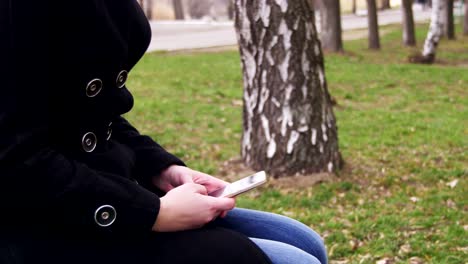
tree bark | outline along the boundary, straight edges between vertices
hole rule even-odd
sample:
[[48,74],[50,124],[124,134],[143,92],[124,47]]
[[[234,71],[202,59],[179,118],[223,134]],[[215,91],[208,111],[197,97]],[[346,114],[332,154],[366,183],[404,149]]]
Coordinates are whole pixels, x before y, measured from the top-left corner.
[[376,4],[376,0],[367,0],[367,7],[368,15],[367,13],[368,23],[368,41],[369,49],[373,49],[375,50],[380,49],[380,43],[379,32],[378,21]]
[[391,8],[390,1],[391,0],[382,0],[381,10],[389,9]]
[[422,55],[426,60],[425,64],[426,63],[433,63],[435,59],[436,53],[436,48],[441,38],[442,32],[444,25],[442,17],[443,17],[444,8],[447,0],[432,0],[432,5],[431,20],[429,29],[424,45]]
[[415,32],[414,21],[412,5],[413,4],[413,0],[402,0],[402,4],[403,24],[403,41],[404,45],[409,46],[415,46],[416,44]]
[[356,14],[357,9],[357,5],[356,0],[352,0],[352,13],[355,14]]
[[321,26],[320,41],[321,39],[323,49],[327,51],[338,52],[343,51],[342,32],[341,21],[340,0],[324,0],[322,6],[320,10],[321,18]]
[[445,30],[445,34],[449,40],[453,40],[455,39],[455,35],[454,16],[454,0],[446,0],[446,5],[447,5],[445,9],[446,14],[445,15],[446,20],[444,24],[445,27],[444,32]]
[[173,5],[174,13],[176,21],[177,20],[183,20],[185,19],[183,5],[181,1],[182,0],[174,0],[172,1]]
[[145,9],[144,9],[148,20],[152,20],[153,18],[152,14],[153,12],[153,0],[146,0]]
[[235,0],[235,24],[238,37],[244,80],[243,130],[241,152],[244,162],[250,167],[256,170],[265,170],[274,177],[281,177],[320,172],[333,172],[341,167],[341,156],[338,149],[337,128],[325,77],[323,56],[315,25],[312,21],[312,12],[307,6],[307,0]]
[[465,5],[464,18],[464,35],[468,35],[468,0],[465,0],[464,7]]

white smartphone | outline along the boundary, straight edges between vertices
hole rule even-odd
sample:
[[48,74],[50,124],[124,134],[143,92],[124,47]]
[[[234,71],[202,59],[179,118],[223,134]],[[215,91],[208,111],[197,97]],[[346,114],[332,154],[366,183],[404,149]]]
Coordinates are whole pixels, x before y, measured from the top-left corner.
[[207,195],[215,197],[234,197],[240,194],[250,190],[263,184],[267,181],[266,173],[263,170],[254,174],[241,179],[212,192]]

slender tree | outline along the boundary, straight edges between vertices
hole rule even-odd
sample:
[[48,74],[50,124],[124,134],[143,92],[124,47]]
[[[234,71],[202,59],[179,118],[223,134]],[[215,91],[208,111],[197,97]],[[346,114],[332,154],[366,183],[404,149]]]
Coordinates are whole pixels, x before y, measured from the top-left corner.
[[468,35],[468,0],[465,0],[464,7],[465,5],[464,18],[464,35]]
[[436,47],[438,46],[442,33],[444,25],[443,13],[445,12],[446,2],[448,0],[432,0],[432,4],[431,19],[429,30],[424,44],[423,50],[421,55],[414,56],[410,57],[410,62],[429,64],[435,62],[436,51]]
[[383,10],[392,8],[391,7],[390,0],[382,0],[381,3],[381,9]]
[[446,15],[445,13],[444,17],[447,21],[444,21],[444,29],[445,35],[449,40],[453,40],[455,39],[455,35],[454,16],[454,0],[446,0],[446,5],[447,5],[445,9]]
[[181,0],[172,0],[174,12],[175,18],[177,20],[184,20],[185,17],[184,14],[183,4],[182,4]]
[[373,49],[375,50],[380,49],[380,39],[379,35],[378,18],[377,13],[376,0],[367,0],[367,7],[368,15],[367,13],[368,23],[368,43],[369,49]]
[[146,0],[145,7],[145,13],[148,19],[148,20],[152,20],[153,18],[153,1],[155,0]]
[[356,0],[352,0],[352,13],[355,14],[356,14],[357,8],[357,4]]
[[247,165],[256,170],[264,170],[276,177],[280,177],[319,172],[332,172],[341,167],[341,158],[338,148],[337,128],[325,77],[323,56],[315,25],[312,21],[312,12],[306,0],[235,0],[235,25],[238,36],[244,79],[243,131],[241,149],[243,159]]
[[335,52],[338,52],[343,50],[342,34],[341,19],[340,0],[323,0],[320,11],[321,17],[321,28],[320,39],[324,50]]
[[413,10],[412,8],[413,0],[402,0],[402,4],[403,26],[403,41],[404,45],[409,46],[415,46],[416,44],[415,32],[414,23]]

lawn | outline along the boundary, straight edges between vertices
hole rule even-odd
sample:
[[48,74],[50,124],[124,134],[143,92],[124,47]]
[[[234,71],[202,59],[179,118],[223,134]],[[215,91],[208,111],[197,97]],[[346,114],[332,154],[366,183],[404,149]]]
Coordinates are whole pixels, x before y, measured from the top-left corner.
[[[283,188],[273,184],[238,198],[238,206],[270,211],[294,217],[309,225],[323,235],[328,249],[331,263],[374,263],[385,260],[389,263],[467,263],[468,257],[467,177],[468,169],[468,37],[457,36],[457,41],[441,41],[436,65],[408,65],[406,57],[417,50],[401,46],[401,32],[398,27],[390,26],[385,28],[388,33],[382,39],[382,50],[378,52],[366,50],[367,39],[345,42],[346,54],[326,54],[326,71],[330,93],[338,103],[335,109],[339,130],[340,148],[346,163],[345,168],[332,180],[313,185],[294,188]],[[242,128],[242,80],[238,53],[234,50],[209,53],[147,53],[130,75],[129,86],[136,99],[135,107],[128,117],[142,132],[150,135],[193,168],[219,175],[228,162],[239,158],[240,140]],[[428,25],[418,25],[418,47],[422,44]]]

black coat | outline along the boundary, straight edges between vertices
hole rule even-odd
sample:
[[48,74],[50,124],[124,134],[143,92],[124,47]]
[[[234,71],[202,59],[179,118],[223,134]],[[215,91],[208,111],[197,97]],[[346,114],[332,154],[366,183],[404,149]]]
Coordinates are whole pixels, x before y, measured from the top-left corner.
[[[261,251],[244,236],[217,227],[170,234],[159,234],[150,232],[159,212],[159,198],[150,179],[172,164],[184,164],[179,159],[167,152],[149,137],[142,135],[121,116],[133,107],[133,99],[125,84],[129,72],[145,52],[151,37],[150,27],[136,0],[50,0],[46,1],[28,0],[0,0],[0,211],[0,262],[33,263],[54,256],[60,263],[72,263],[70,259],[64,261],[61,257],[79,255],[83,258],[73,258],[78,263],[111,260],[118,263],[130,263],[125,260],[140,260],[132,263],[164,263],[170,260],[175,263],[244,263],[248,262],[257,263],[268,261]],[[52,254],[58,247],[63,254]]]

